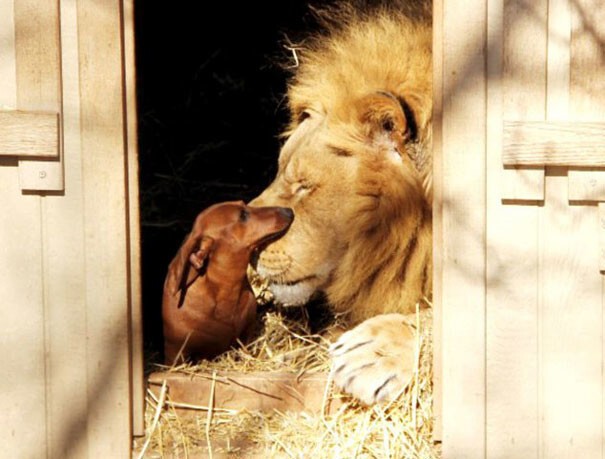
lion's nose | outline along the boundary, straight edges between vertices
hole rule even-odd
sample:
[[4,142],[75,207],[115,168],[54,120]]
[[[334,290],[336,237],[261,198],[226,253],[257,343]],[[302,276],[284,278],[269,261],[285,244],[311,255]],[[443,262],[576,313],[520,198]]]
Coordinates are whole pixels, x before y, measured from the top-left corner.
[[288,221],[293,221],[294,217],[294,211],[290,208],[285,208],[285,207],[279,209],[279,213]]

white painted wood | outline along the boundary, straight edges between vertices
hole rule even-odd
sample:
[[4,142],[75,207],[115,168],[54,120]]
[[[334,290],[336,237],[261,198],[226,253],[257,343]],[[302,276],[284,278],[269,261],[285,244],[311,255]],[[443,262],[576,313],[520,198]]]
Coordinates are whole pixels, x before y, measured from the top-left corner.
[[599,269],[601,273],[605,272],[605,203],[601,202],[598,205],[598,229],[599,237],[598,235],[599,263]]
[[[44,452],[47,444],[46,413],[44,322],[45,313],[43,300],[40,211],[40,198],[36,196],[22,196],[19,186],[15,159],[0,158],[0,213],[3,217],[3,222],[0,226],[0,296],[2,303],[0,310],[0,364],[3,373],[0,382],[0,440],[4,454],[21,457],[40,457],[40,452]],[[24,110],[30,108],[22,95],[17,99],[17,78],[15,44],[15,28],[23,27],[23,16],[20,11],[15,22],[14,1],[8,0],[0,3],[0,107],[16,110],[18,102]],[[28,422],[18,422],[24,419]]]
[[0,156],[10,156],[57,157],[59,153],[59,118],[57,113],[50,113],[15,111],[0,111]]
[[[588,122],[550,121],[544,122],[533,122],[511,121],[505,122],[504,133],[503,165],[521,165],[540,166],[544,165],[563,166],[605,166],[605,123]],[[561,111],[553,108],[553,117],[561,117]]]
[[[570,0],[548,0],[548,36],[547,59],[547,118],[549,122],[568,119],[568,113],[570,81],[571,39],[571,9]],[[555,132],[550,132],[550,142],[556,139],[556,152],[560,149],[559,145],[564,144],[567,139],[564,132],[555,128]],[[549,133],[543,132],[546,137]],[[587,153],[582,152],[582,156]]]
[[[17,0],[15,13],[22,16],[27,25],[16,29],[17,51],[17,71],[25,85],[35,82],[37,93],[30,95],[40,101],[36,105],[38,110],[54,112],[58,111],[58,96],[60,89],[60,81],[58,77],[60,70],[59,45],[58,1],[54,0]],[[19,159],[20,184],[22,189],[29,190],[37,190],[60,191],[63,187],[63,169],[60,162],[60,157],[55,154],[56,159],[40,161],[32,159]],[[44,75],[55,75],[56,78],[40,77],[40,73]]]
[[[543,120],[543,114],[536,114],[533,107],[545,102],[544,80],[545,66],[544,51],[546,47],[546,37],[544,30],[545,13],[544,8],[544,1],[531,2],[510,0],[504,2],[504,19],[502,32],[506,51],[502,54],[503,80],[516,89],[505,91],[503,95],[506,106],[515,107],[515,117],[526,120]],[[537,168],[520,168],[502,169],[500,179],[502,199],[516,201],[526,200],[530,201],[543,200],[543,192],[544,170],[542,166]],[[539,98],[531,101],[526,100],[527,93]],[[523,65],[517,64],[523,61]],[[503,153],[499,149],[498,154]]]
[[[544,200],[544,169],[518,170],[505,170],[503,175],[500,153],[503,146],[503,118],[528,119],[543,117],[546,80],[545,65],[545,30],[539,26],[546,23],[546,1],[532,2],[530,19],[524,2],[513,0],[489,0],[488,5],[488,110],[487,151],[494,153],[487,156],[487,246],[486,339],[487,362],[486,367],[486,441],[488,458],[538,458],[538,345],[536,333],[538,318],[537,310],[538,254],[537,210],[535,206],[521,203],[516,200]],[[515,202],[503,203],[501,197],[513,197]],[[531,84],[525,83],[531,77]]]
[[[573,0],[572,6],[571,59],[569,112],[570,118],[577,121],[598,122],[605,122],[605,61],[603,57],[603,37],[605,37],[605,10],[601,1],[591,0]],[[586,268],[591,270],[590,276],[583,280],[578,277],[578,289],[583,289],[586,283],[587,289],[581,292],[591,296],[586,299],[588,309],[576,309],[581,315],[582,319],[578,325],[583,335],[582,340],[590,341],[590,348],[586,348],[577,360],[588,375],[576,374],[577,389],[584,392],[580,403],[589,403],[581,413],[582,418],[573,420],[573,433],[581,431],[584,446],[591,449],[589,457],[603,458],[604,423],[603,417],[605,402],[603,395],[604,380],[603,373],[603,329],[603,277],[594,264]],[[599,210],[594,207],[584,207],[589,213],[586,218],[591,218],[590,226],[600,234],[595,241],[598,244],[603,232],[599,219]],[[599,182],[605,180],[605,171],[583,171]],[[585,243],[582,248],[585,253],[592,252],[593,262],[601,254],[594,248]]]
[[[538,167],[531,168],[527,167],[518,167],[503,169],[501,164],[498,176],[493,178],[499,184],[498,188],[502,199],[509,201],[544,201],[544,167]],[[498,142],[501,149],[502,142]]]
[[601,458],[602,428],[602,353],[602,308],[600,299],[602,292],[601,278],[598,274],[598,230],[595,206],[568,206],[566,169],[553,169],[546,177],[546,203],[540,210],[541,278],[540,289],[541,382],[542,458]]
[[[443,437],[443,457],[459,459],[485,458],[485,205],[485,105],[485,55],[480,51],[486,39],[486,9],[484,4],[476,4],[470,9],[465,1],[444,1],[442,38],[443,50],[443,120],[442,126],[443,220],[443,256],[442,291],[442,322],[444,326],[442,331]],[[461,129],[460,126],[472,126],[472,129]]]
[[[568,206],[567,170],[563,168],[551,168],[546,176],[546,199],[544,207],[540,209],[541,275],[540,289],[542,389],[542,457],[563,458],[602,458],[602,449],[602,282],[597,268],[599,261],[598,241],[599,237],[597,210],[595,206]],[[560,0],[549,0],[549,45],[547,121],[569,120],[576,122],[580,120],[570,108],[570,54],[570,3]],[[591,72],[590,66],[581,70]]]
[[144,419],[146,386],[144,376],[143,326],[142,309],[141,276],[141,255],[139,197],[139,177],[137,123],[137,114],[134,35],[134,0],[125,0],[123,4],[124,65],[126,101],[125,105],[127,146],[128,186],[128,214],[129,218],[128,233],[129,237],[128,244],[130,291],[131,340],[132,415],[132,423],[133,435],[142,437],[145,433]]
[[[132,48],[129,61],[122,52],[122,21],[133,21],[122,16],[122,2],[92,2],[88,0],[14,0],[0,3],[0,110],[61,113],[64,162],[18,160],[14,157],[0,157],[0,210],[9,220],[0,227],[0,297],[3,301],[0,325],[2,381],[0,385],[0,444],[9,457],[88,458],[130,456],[131,420],[129,329],[130,308],[138,291],[138,271],[131,259],[138,256],[138,249],[126,242],[139,240],[135,222],[128,221],[128,211],[136,211],[136,174],[129,171],[130,184],[127,192],[126,163],[135,171],[133,158],[126,158],[126,145],[136,145],[136,137],[126,137],[127,129],[134,131],[135,118],[129,118],[130,125],[125,127],[124,110],[134,110],[134,92],[127,101],[124,92],[125,84],[133,91],[134,74],[125,75],[123,65],[133,65]],[[65,165],[66,189],[53,193],[23,193],[19,187],[19,176],[39,180],[33,173],[49,166],[62,173]]]
[[63,165],[58,161],[31,161],[19,160],[19,180],[20,188],[25,191],[59,191],[64,189],[64,176]]
[[442,416],[443,394],[442,374],[443,370],[442,355],[443,350],[442,343],[442,311],[444,299],[442,294],[443,254],[443,159],[442,124],[443,102],[443,67],[442,63],[443,47],[443,0],[434,0],[433,5],[433,128],[433,268],[433,418],[433,441],[442,441],[443,435],[443,421]]
[[587,201],[592,202],[605,201],[605,175],[603,171],[587,170],[568,170],[568,197],[569,201]]
[[0,3],[0,19],[1,23],[0,32],[0,75],[2,75],[2,84],[0,84],[0,109],[5,110],[16,110],[16,69],[15,46],[14,2],[14,0],[7,0]]
[[82,215],[84,199],[82,187],[82,163],[80,143],[79,81],[76,0],[62,0],[60,5],[61,39],[63,144],[66,188],[62,195],[44,197],[42,204],[44,228],[43,234],[44,250],[44,278],[47,309],[47,367],[49,446],[49,458],[86,458],[88,446],[87,423],[88,402],[87,397],[87,340],[85,296],[84,224]]
[[86,303],[88,402],[88,455],[92,458],[125,458],[130,456],[131,435],[130,342],[130,327],[127,234],[127,204],[126,169],[123,103],[124,105],[121,35],[121,2],[117,0],[98,2],[91,0],[77,0],[80,88],[80,116],[84,205],[84,223]]

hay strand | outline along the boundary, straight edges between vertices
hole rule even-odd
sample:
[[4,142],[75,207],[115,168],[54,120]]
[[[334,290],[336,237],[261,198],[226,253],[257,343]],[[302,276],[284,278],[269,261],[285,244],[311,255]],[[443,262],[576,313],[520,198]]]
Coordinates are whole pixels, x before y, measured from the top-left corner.
[[214,371],[212,377],[213,375],[208,405],[208,409],[206,421],[206,427],[205,431],[208,450],[208,454],[211,459],[213,458],[213,453],[210,435],[210,431],[213,413],[215,391],[216,381],[216,371]]
[[[284,311],[265,311],[261,334],[257,339],[225,354],[211,362],[176,366],[170,371],[210,380],[214,389],[219,384],[232,384],[270,397],[304,401],[304,397],[294,389],[284,388],[284,392],[265,393],[221,374],[222,371],[247,373],[270,372],[291,372],[294,378],[304,375],[327,375],[322,396],[318,397],[316,411],[250,411],[216,406],[217,400],[213,392],[206,406],[182,404],[150,395],[147,405],[148,429],[146,450],[164,458],[205,455],[212,457],[284,457],[326,459],[335,457],[365,459],[376,457],[427,459],[438,459],[439,452],[432,442],[432,313],[430,308],[418,306],[415,314],[409,316],[408,323],[415,333],[415,364],[408,387],[387,403],[371,407],[363,406],[334,388],[330,376],[330,363],[325,336],[339,323],[331,322],[315,333],[303,319]],[[159,409],[161,413],[157,422],[152,421]]]
[[157,404],[156,409],[151,427],[151,434],[147,438],[140,452],[136,459],[142,459],[144,456],[150,444],[152,436],[156,429],[158,425],[163,406],[167,391],[167,384],[165,379],[160,390],[160,395]]

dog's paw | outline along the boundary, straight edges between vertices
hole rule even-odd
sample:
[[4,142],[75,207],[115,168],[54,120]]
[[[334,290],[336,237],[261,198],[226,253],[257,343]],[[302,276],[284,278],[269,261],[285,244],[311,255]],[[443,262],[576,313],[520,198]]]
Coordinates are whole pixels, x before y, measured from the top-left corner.
[[349,331],[345,332],[330,348],[332,360],[332,375],[335,385],[367,405],[391,400],[399,394],[409,383],[413,375],[415,359],[415,328],[407,317],[401,314],[384,314],[368,319]]

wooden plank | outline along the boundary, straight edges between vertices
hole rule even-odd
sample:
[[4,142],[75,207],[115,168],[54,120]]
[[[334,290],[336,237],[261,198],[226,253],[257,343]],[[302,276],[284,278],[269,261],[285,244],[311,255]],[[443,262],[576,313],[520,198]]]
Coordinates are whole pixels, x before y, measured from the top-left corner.
[[605,272],[605,203],[601,202],[598,205],[598,231],[599,263],[599,269],[601,273]]
[[14,3],[14,0],[8,0],[0,3],[0,21],[2,26],[0,28],[0,74],[3,78],[0,87],[0,109],[5,110],[12,109],[16,109],[16,68],[15,45]]
[[[509,169],[503,169],[500,163],[499,176],[492,179],[499,184],[500,195],[503,200],[510,201],[544,201],[544,167],[523,168],[517,167]],[[499,143],[499,152],[502,148],[501,140]]]
[[442,256],[444,248],[443,241],[443,166],[442,161],[443,155],[442,128],[443,86],[443,0],[434,0],[433,5],[433,142],[433,419],[433,441],[442,441],[442,396],[443,392],[442,377],[442,309],[443,305],[442,284]]
[[569,201],[583,201],[592,202],[605,201],[605,172],[596,170],[568,170],[568,197]]
[[[442,303],[442,317],[443,457],[456,459],[485,458],[485,166],[486,145],[485,140],[486,91],[485,54],[479,50],[485,49],[486,9],[485,4],[476,4],[471,8],[462,0],[452,0],[443,2],[443,80],[436,84],[443,84],[442,162],[443,184],[443,250],[442,297],[447,300]],[[460,129],[460,126],[472,126],[472,129]],[[461,30],[471,31],[461,34]]]
[[[545,1],[530,2],[518,0],[508,0],[503,2],[504,16],[502,31],[505,51],[502,56],[503,62],[502,77],[508,88],[514,86],[516,90],[505,90],[505,101],[506,107],[516,107],[512,113],[517,119],[530,119],[539,120],[543,119],[543,114],[536,114],[533,108],[545,103],[545,95],[544,86],[546,37],[544,31],[546,19],[545,12]],[[512,168],[502,170],[500,179],[502,199],[514,201],[524,200],[528,201],[543,200],[544,167],[530,169]],[[538,99],[527,101],[527,93]],[[494,51],[490,47],[490,53]]]
[[[19,81],[23,81],[22,86],[31,88],[25,97],[38,101],[34,108],[20,105],[19,109],[33,109],[43,111],[58,112],[60,103],[60,48],[59,39],[58,0],[17,0],[15,4],[15,16],[23,18],[24,26],[16,28],[17,50],[17,69]],[[19,164],[19,172],[21,188],[29,190],[63,190],[63,170],[59,159],[38,161],[30,159],[20,159]]]
[[[574,0],[572,7],[570,90],[569,110],[571,119],[582,121],[605,121],[605,63],[603,46],[605,35],[605,10],[600,0]],[[581,414],[587,416],[586,423],[592,422],[590,433],[600,438],[600,452],[598,446],[598,438],[590,440],[593,448],[592,457],[602,457],[605,446],[605,427],[602,414],[605,413],[605,398],[603,394],[604,372],[602,364],[600,375],[597,370],[591,368],[591,377],[595,379],[590,382],[592,389],[586,396],[591,405],[601,405],[600,413],[591,407],[588,413]],[[592,292],[589,309],[584,317],[585,323],[589,325],[593,331],[603,336],[605,316],[603,310],[605,295],[603,276],[591,271],[590,284]],[[601,345],[597,345],[597,336],[590,336],[594,347],[589,351],[595,356],[599,356],[602,363],[605,355],[604,348],[605,340],[601,339]],[[605,170],[581,171],[599,184],[605,181]],[[600,203],[597,212],[597,222],[593,222],[599,234],[598,242],[602,242],[603,232],[602,225],[603,207]],[[590,312],[596,315],[591,318],[597,323],[599,313],[601,317],[600,331],[593,323],[588,324]],[[588,251],[589,247],[585,245],[584,250]],[[597,283],[601,285],[599,293]]]
[[605,80],[603,76],[605,72],[604,46],[605,40],[605,9],[601,0],[573,0],[573,6],[571,44],[570,95],[571,112],[575,121],[604,121],[603,108],[605,101]]
[[[547,175],[545,205],[540,211],[541,239],[541,327],[542,405],[543,457],[562,458],[602,458],[602,282],[598,270],[598,222],[596,206],[568,206],[567,171],[561,168],[552,168]],[[560,120],[582,121],[586,120],[573,108],[569,85],[569,60],[557,58],[549,64],[549,84],[552,88],[547,105],[547,121]],[[551,17],[549,47],[569,47],[570,5],[560,0],[551,0],[549,7]],[[581,70],[590,73],[592,66],[587,66]],[[600,121],[604,118],[594,118],[590,121]]]
[[133,436],[145,436],[144,414],[145,408],[145,391],[143,337],[142,302],[141,283],[141,255],[139,197],[139,175],[137,125],[137,112],[135,62],[134,35],[134,0],[127,0],[123,2],[124,52],[124,61],[126,105],[127,165],[128,199],[128,214],[129,218],[128,231],[129,285],[131,332],[131,356],[132,408]]
[[133,434],[140,436],[145,434],[144,416],[145,404],[144,360],[143,349],[143,325],[142,314],[140,234],[138,155],[136,96],[135,56],[134,41],[134,9],[133,0],[124,2],[124,62],[126,101],[127,133],[128,172],[129,254],[130,303],[131,315],[131,338]]
[[502,161],[504,165],[555,166],[605,166],[605,123],[593,122],[549,121],[543,122],[508,121],[504,123],[504,145]]
[[547,174],[545,206],[540,209],[541,277],[540,293],[541,379],[542,458],[601,458],[602,373],[602,308],[601,301],[602,287],[598,269],[598,232],[596,206],[568,206],[566,170],[556,168]]
[[[570,67],[571,51],[570,47],[571,37],[571,7],[570,0],[548,0],[548,35],[547,58],[547,120],[568,120],[568,113],[570,82]],[[556,139],[557,148],[567,140],[560,137],[566,135],[555,127],[555,132],[543,133],[545,135],[551,135],[550,144]],[[576,155],[584,156],[586,153],[582,150],[575,149]],[[567,165],[567,164],[553,164],[551,165]],[[553,133],[557,136],[552,137]]]
[[[487,156],[487,263],[486,322],[486,433],[487,457],[509,457],[538,458],[538,392],[537,323],[538,241],[537,210],[534,205],[508,202],[504,204],[501,198],[531,200],[544,200],[544,168],[528,170],[502,170],[500,155],[492,154]],[[546,0],[531,3],[531,9],[524,1],[508,0],[490,0],[488,4],[488,122],[487,139],[489,152],[501,152],[503,144],[503,116],[519,119],[543,117],[546,81],[545,62],[546,22]],[[525,84],[531,72],[531,84]]]
[[85,297],[84,227],[82,215],[84,204],[80,139],[79,79],[76,0],[62,0],[60,4],[61,41],[63,145],[66,189],[60,196],[50,196],[42,198],[44,259],[44,281],[46,285],[48,360],[47,371],[49,443],[49,458],[87,458],[87,413],[88,409],[87,390],[87,353],[85,344],[87,339]]
[[[256,373],[223,372],[217,374],[215,382],[214,403],[215,408],[238,410],[251,410],[269,412],[276,410],[316,414],[321,412],[328,379],[327,374],[309,374],[299,378],[295,373]],[[157,394],[163,381],[167,381],[169,400],[174,403],[207,406],[212,385],[212,375],[197,376],[172,372],[158,372],[150,375],[149,379],[150,389]],[[343,404],[336,398],[325,407],[327,413],[334,412]],[[192,412],[184,409],[179,412]]]
[[131,428],[129,325],[129,309],[127,241],[127,204],[125,144],[123,106],[124,102],[121,36],[121,2],[117,0],[99,2],[92,0],[77,0],[79,52],[80,109],[84,212],[87,351],[88,435],[88,456],[92,458],[110,457],[117,458],[130,456]]
[[15,111],[0,111],[0,156],[10,156],[57,157],[59,153],[59,117],[57,113],[46,113]]
[[[40,206],[40,198],[36,196],[23,196],[19,187],[16,159],[0,158],[0,211],[6,220],[0,227],[0,296],[2,303],[0,326],[0,365],[2,369],[2,389],[0,393],[0,441],[3,450],[15,457],[44,457],[47,452],[47,433],[46,416],[44,303],[42,277]],[[56,111],[57,107],[40,107],[37,103],[39,98],[39,88],[45,84],[47,75],[44,71],[28,76],[24,70],[25,63],[21,40],[25,31],[31,27],[31,19],[42,19],[37,16],[44,12],[42,8],[30,17],[26,10],[32,2],[8,0],[0,3],[0,42],[0,106],[8,109],[39,110],[50,109]],[[16,422],[24,419],[28,422]]]

